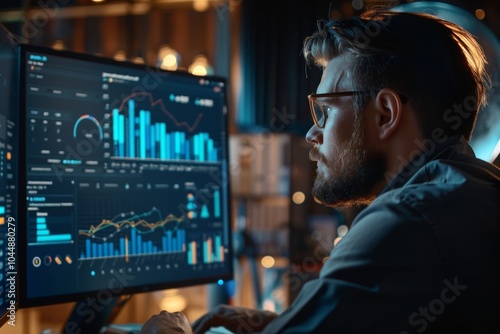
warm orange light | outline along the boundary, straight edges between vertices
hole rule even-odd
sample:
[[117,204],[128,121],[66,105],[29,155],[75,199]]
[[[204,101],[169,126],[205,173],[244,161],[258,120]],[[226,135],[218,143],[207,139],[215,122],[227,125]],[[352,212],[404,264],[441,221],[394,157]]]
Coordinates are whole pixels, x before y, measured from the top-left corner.
[[189,66],[188,71],[189,72],[195,75],[202,76],[208,75],[209,74],[213,74],[213,69],[210,65],[206,56],[202,55],[199,55],[194,58],[193,63]]
[[338,242],[343,238],[340,237],[336,237],[338,238],[335,238],[334,242],[334,246],[336,246]]
[[209,1],[207,0],[196,0],[194,1],[193,2],[193,9],[198,12],[202,12],[206,11],[209,7]]
[[125,61],[127,58],[125,51],[121,50],[118,50],[115,54],[113,58],[116,60],[121,61]]
[[482,9],[476,9],[475,14],[475,15],[479,20],[483,20],[485,17],[485,11]]
[[274,266],[275,264],[275,259],[271,256],[264,256],[261,260],[261,265],[265,268],[270,268]]
[[306,198],[304,193],[300,191],[296,191],[292,196],[292,201],[296,204],[300,204],[304,203],[305,199]]
[[172,48],[167,45],[164,45],[160,47],[158,54],[158,62],[159,66],[163,69],[169,70],[173,70],[173,71],[177,70],[180,64],[180,58],[181,58],[178,52]]

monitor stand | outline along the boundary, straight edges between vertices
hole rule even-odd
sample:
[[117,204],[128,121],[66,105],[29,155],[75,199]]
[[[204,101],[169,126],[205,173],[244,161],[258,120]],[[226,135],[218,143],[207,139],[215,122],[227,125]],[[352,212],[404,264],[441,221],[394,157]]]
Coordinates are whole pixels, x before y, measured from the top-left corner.
[[106,295],[102,298],[94,298],[90,297],[76,303],[62,330],[62,333],[67,334],[99,333],[104,327],[112,322],[120,312],[122,308],[131,297],[131,295],[115,296]]

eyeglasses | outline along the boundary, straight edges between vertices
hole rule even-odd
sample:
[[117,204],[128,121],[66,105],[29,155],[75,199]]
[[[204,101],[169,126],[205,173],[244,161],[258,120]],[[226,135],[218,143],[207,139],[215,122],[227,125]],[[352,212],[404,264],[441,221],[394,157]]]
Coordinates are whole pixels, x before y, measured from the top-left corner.
[[348,91],[346,92],[339,92],[319,94],[312,94],[308,95],[308,98],[312,117],[316,126],[319,128],[324,128],[327,120],[328,111],[330,107],[324,104],[320,103],[321,101],[317,99],[325,98],[329,97],[330,98],[347,96],[360,95],[365,93],[361,91]]

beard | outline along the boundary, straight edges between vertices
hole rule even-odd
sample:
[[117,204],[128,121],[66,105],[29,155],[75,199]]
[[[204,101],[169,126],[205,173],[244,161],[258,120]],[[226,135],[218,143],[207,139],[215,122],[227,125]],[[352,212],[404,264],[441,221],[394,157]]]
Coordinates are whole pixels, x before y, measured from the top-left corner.
[[[330,207],[349,207],[359,205],[366,205],[372,202],[376,196],[374,190],[376,185],[384,179],[385,165],[381,156],[375,153],[368,152],[362,134],[360,124],[356,124],[352,136],[347,144],[341,150],[335,161],[335,165],[330,163],[324,166],[328,169],[328,176],[318,170],[317,175],[312,190],[312,194],[317,202]],[[311,160],[323,161],[317,148],[313,147],[310,151],[310,156]]]

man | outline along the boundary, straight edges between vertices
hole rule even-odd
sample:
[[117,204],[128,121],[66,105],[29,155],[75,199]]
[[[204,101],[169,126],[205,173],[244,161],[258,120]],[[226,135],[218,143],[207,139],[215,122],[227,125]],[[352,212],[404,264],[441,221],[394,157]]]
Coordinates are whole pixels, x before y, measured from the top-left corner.
[[[319,21],[319,31],[305,40],[304,53],[306,60],[321,67],[324,72],[316,93],[309,96],[314,124],[305,137],[312,146],[309,157],[317,163],[317,175],[312,192],[317,201],[331,207],[368,204],[357,216],[346,236],[336,245],[318,278],[306,283],[290,307],[281,314],[222,305],[191,324],[194,333],[202,333],[213,326],[224,326],[235,333],[500,333],[500,169],[476,158],[468,144],[478,111],[485,102],[489,84],[483,52],[472,36],[456,25],[429,15],[374,9],[357,18],[335,21]],[[163,312],[147,321],[141,333],[191,332],[191,327],[182,314]]]

